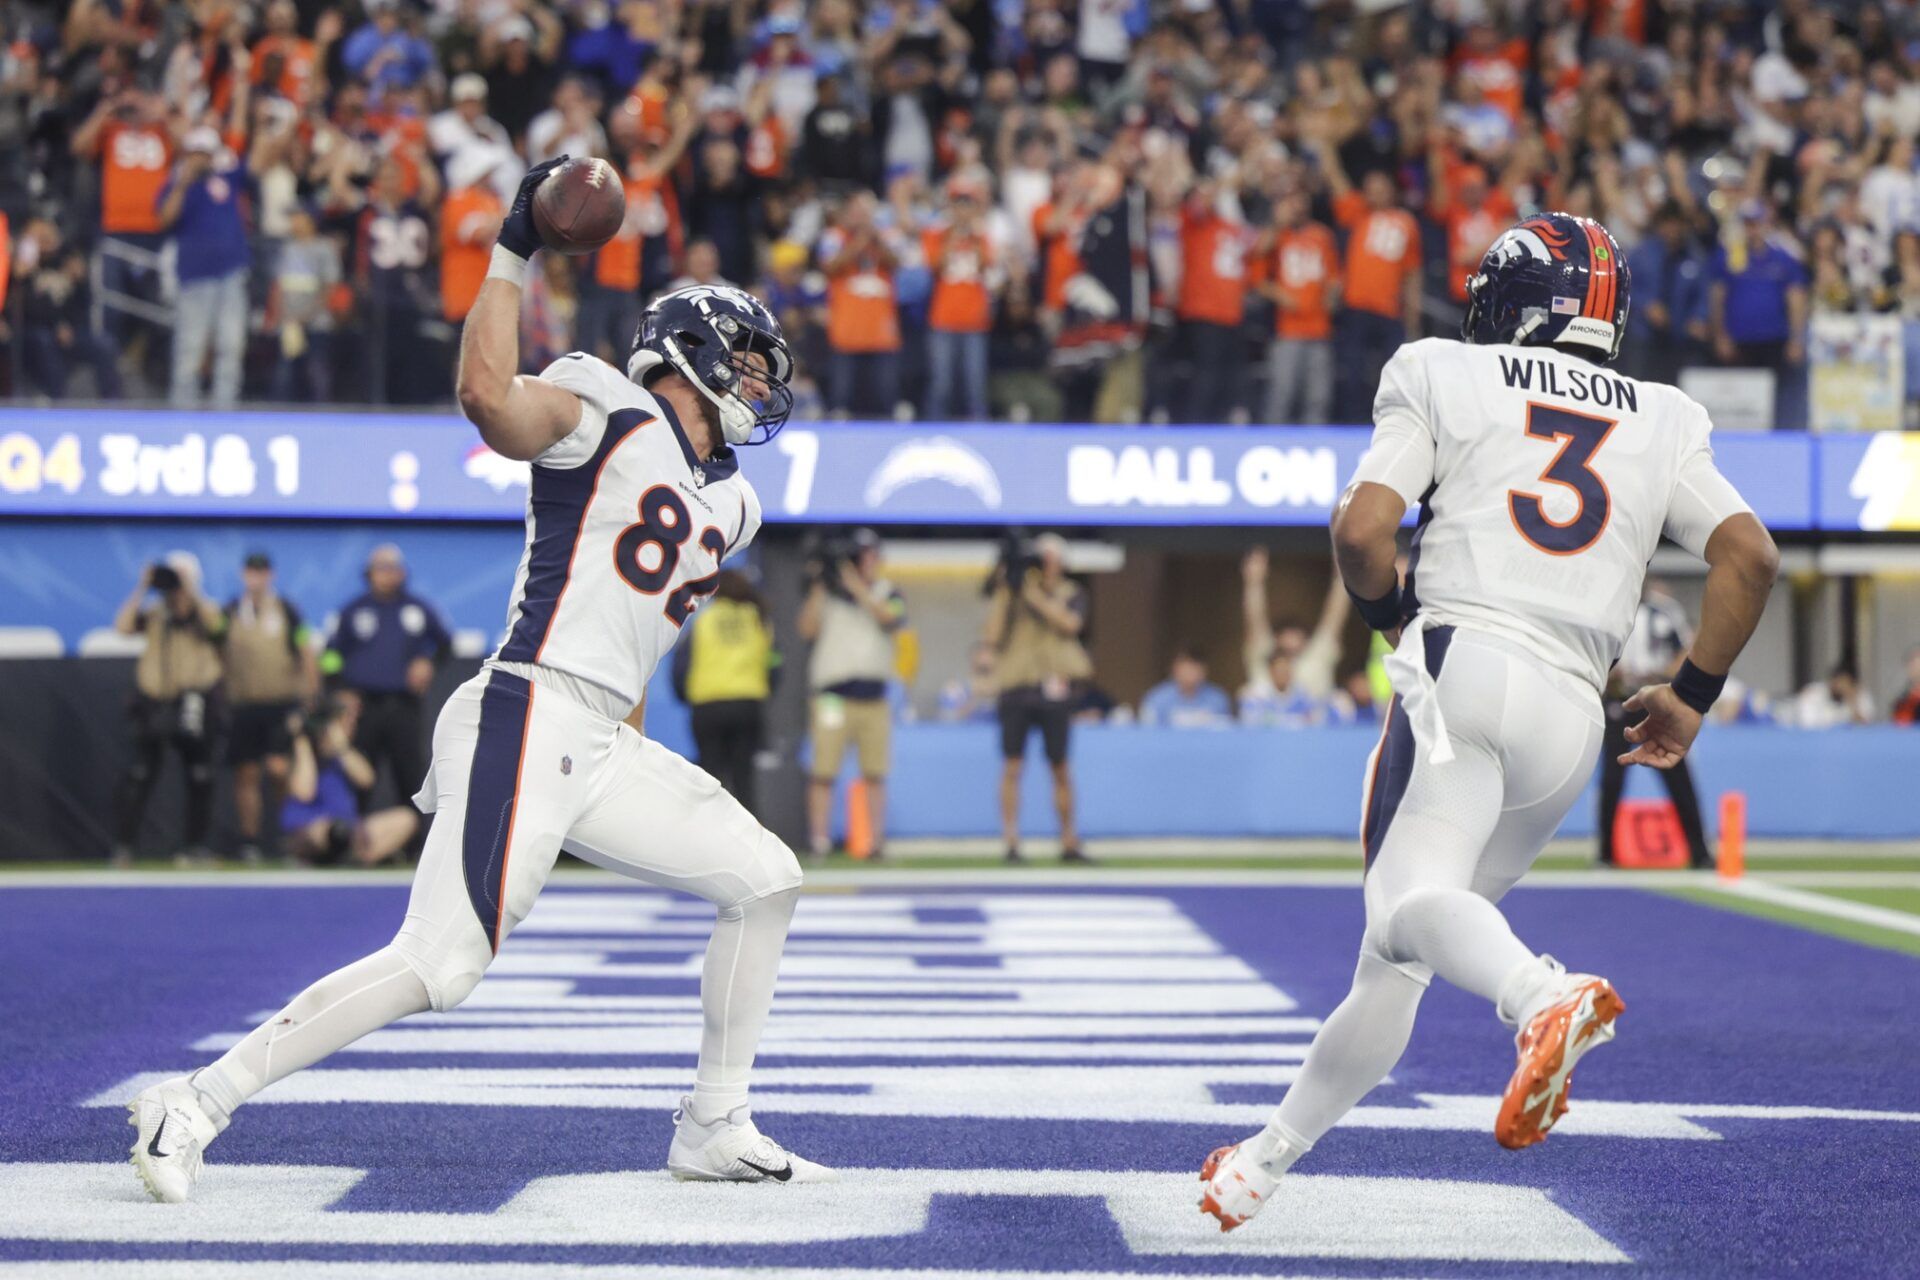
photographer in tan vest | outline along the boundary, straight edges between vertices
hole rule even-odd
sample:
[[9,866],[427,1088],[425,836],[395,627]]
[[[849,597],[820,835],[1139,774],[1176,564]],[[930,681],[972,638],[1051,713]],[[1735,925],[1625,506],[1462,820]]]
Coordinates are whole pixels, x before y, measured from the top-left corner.
[[298,608],[275,592],[272,562],[267,553],[255,551],[247,556],[243,566],[243,592],[226,606],[227,689],[232,715],[227,757],[232,770],[239,859],[253,865],[262,860],[263,813],[276,813],[286,788],[291,762],[290,719],[318,693],[319,671],[311,633]]
[[1027,742],[1037,728],[1052,775],[1064,863],[1090,862],[1080,846],[1069,760],[1071,718],[1092,677],[1092,663],[1079,638],[1086,624],[1086,591],[1065,575],[1065,540],[1050,533],[1033,540],[1010,539],[988,583],[990,599],[983,641],[995,650],[1003,760],[1000,803],[1007,862],[1021,863],[1019,821],[1020,786]]
[[199,562],[191,553],[176,551],[143,569],[137,586],[117,612],[114,625],[122,634],[144,636],[144,646],[135,666],[136,691],[128,707],[133,756],[118,788],[111,862],[117,867],[130,864],[148,804],[169,746],[178,753],[185,773],[187,800],[185,839],[174,860],[184,865],[211,861],[207,843],[211,825],[215,762],[225,720],[221,694],[223,617],[218,607],[201,595]]

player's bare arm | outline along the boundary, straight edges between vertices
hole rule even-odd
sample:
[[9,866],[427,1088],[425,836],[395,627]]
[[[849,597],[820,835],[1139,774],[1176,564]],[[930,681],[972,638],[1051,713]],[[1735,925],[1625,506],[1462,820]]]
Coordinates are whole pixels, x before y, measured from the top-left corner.
[[532,194],[549,171],[566,159],[562,157],[531,169],[523,180],[501,229],[493,266],[478,293],[462,334],[455,391],[464,414],[478,429],[483,441],[498,454],[519,461],[530,461],[573,431],[580,422],[581,403],[573,393],[545,380],[520,374],[518,344],[522,283],[528,259],[540,243],[531,221]]
[[1620,757],[1621,762],[1669,769],[1685,756],[1699,730],[1713,696],[1757,626],[1779,569],[1779,553],[1768,531],[1750,512],[1725,519],[1713,532],[1704,551],[1708,569],[1699,634],[1672,683],[1646,687],[1625,703],[1628,712],[1646,717],[1624,731],[1634,749]]
[[1404,499],[1390,486],[1361,480],[1348,488],[1336,507],[1330,526],[1336,565],[1357,610],[1372,629],[1383,631],[1392,639],[1398,639],[1399,583],[1396,565],[1398,529],[1407,509]]

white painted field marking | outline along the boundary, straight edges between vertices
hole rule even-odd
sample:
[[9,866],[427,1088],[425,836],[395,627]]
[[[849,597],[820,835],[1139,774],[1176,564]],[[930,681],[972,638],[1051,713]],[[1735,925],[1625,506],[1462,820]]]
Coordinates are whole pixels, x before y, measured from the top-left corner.
[[1920,916],[1905,912],[1797,889],[1751,877],[1744,877],[1738,881],[1720,882],[1714,886],[1727,893],[1792,908],[1799,911],[1868,925],[1903,933],[1920,936]]
[[[44,1261],[0,1263],[0,1274],[11,1280],[440,1280],[577,1280],[597,1273],[576,1263],[513,1262],[509,1263],[368,1261],[337,1262],[296,1259],[237,1262],[208,1260]],[[914,1269],[880,1268],[870,1269],[755,1266],[750,1273],[757,1280],[844,1280],[851,1275],[867,1280],[1142,1280],[1139,1272]],[[619,1280],[715,1280],[715,1267],[622,1264],[616,1269]],[[1310,1276],[1265,1271],[1261,1280],[1360,1280],[1316,1271]],[[1217,1280],[1217,1272],[1155,1272],[1152,1280]],[[1369,1276],[1365,1280],[1407,1280],[1411,1277]]]
[[1196,1184],[1191,1174],[981,1169],[846,1170],[840,1183],[778,1187],[675,1183],[663,1172],[596,1173],[538,1178],[493,1214],[328,1211],[362,1175],[355,1169],[300,1166],[210,1166],[190,1204],[162,1206],[147,1201],[124,1165],[0,1164],[0,1238],[125,1243],[593,1246],[796,1244],[916,1235],[925,1229],[933,1196],[1100,1197],[1132,1251],[1157,1257],[1211,1255],[1377,1259],[1512,1260],[1560,1263],[1627,1262],[1622,1252],[1536,1189],[1452,1181],[1294,1175],[1266,1220],[1229,1239],[1196,1210]]
[[[943,1059],[1243,1062],[1298,1062],[1305,1056],[1305,1043],[1164,1043],[1118,1040],[1099,1041],[994,1039],[981,1041],[947,1040],[793,1038],[772,1032],[763,1037],[757,1055],[761,1061],[774,1057]],[[467,1027],[411,1029],[404,1025],[372,1033],[353,1043],[354,1053],[425,1054],[533,1054],[557,1056],[680,1056],[692,1061],[699,1051],[702,1029],[697,1026],[665,1028],[554,1027],[530,1028]],[[194,1049],[211,1054],[221,1054],[242,1038],[241,1033],[224,1033],[195,1042]]]

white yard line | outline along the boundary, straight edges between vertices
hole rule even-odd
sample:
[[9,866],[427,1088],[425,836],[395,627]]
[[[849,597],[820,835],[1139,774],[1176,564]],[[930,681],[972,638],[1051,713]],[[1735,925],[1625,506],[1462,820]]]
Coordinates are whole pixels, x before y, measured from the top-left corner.
[[1877,927],[1920,937],[1920,916],[1905,912],[1811,892],[1747,876],[1737,881],[1720,883],[1717,887],[1728,893],[1805,912]]
[[[816,868],[807,873],[807,888],[828,891],[892,889],[910,891],[934,888],[1061,889],[1083,890],[1202,887],[1358,888],[1361,868],[1348,869],[1155,869],[1108,865],[1087,869],[1035,867],[976,869],[889,866]],[[1920,888],[1920,872],[1830,871],[1764,872],[1729,881],[1710,871],[1631,871],[1594,869],[1535,871],[1519,887],[1567,889],[1707,889],[1920,935],[1920,916],[1806,891],[1814,887]],[[81,870],[21,871],[0,874],[0,894],[15,888],[361,888],[411,883],[411,867],[370,870],[132,871]],[[634,881],[598,869],[567,869],[550,882],[561,888],[637,887]]]

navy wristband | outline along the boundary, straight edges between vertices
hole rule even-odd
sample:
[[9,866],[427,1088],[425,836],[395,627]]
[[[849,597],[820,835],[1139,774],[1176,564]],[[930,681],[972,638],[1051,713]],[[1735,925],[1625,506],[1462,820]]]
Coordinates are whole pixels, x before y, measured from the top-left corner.
[[1712,675],[1700,669],[1687,658],[1682,664],[1670,685],[1677,697],[1684,703],[1702,715],[1706,715],[1721,695],[1727,679],[1726,675]]
[[1371,630],[1385,632],[1401,625],[1402,595],[1400,586],[1397,582],[1386,594],[1376,599],[1364,599],[1348,588],[1348,593],[1357,613]]

